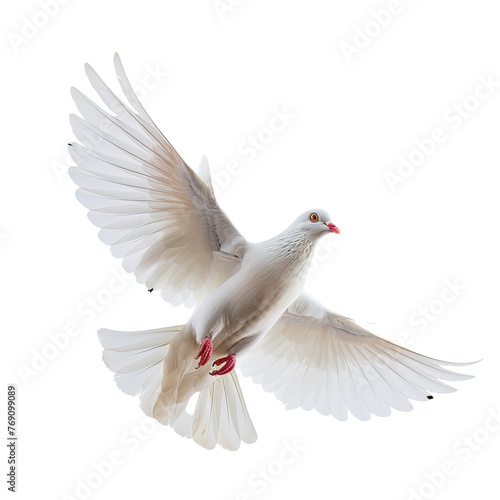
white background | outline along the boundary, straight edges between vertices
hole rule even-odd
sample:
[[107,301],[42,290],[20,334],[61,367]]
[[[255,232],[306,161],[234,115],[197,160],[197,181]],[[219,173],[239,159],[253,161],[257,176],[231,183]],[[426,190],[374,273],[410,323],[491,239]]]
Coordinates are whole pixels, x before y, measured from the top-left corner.
[[[51,18],[43,14],[42,1],[9,2],[2,17],[2,121],[3,127],[0,239],[2,303],[3,416],[8,382],[18,385],[18,498],[114,498],[259,499],[277,498],[466,499],[487,491],[489,498],[498,497],[499,426],[490,415],[499,413],[498,296],[498,187],[500,115],[500,86],[478,90],[484,100],[473,99],[481,78],[500,83],[500,34],[496,1],[346,1],[221,1],[219,12],[211,1],[74,1],[52,4]],[[184,323],[191,312],[168,305],[132,280],[121,286],[112,273],[120,273],[120,265],[101,242],[74,195],[75,187],[67,175],[66,143],[73,139],[66,115],[77,111],[68,92],[72,84],[94,97],[82,68],[87,61],[116,89],[112,58],[117,50],[149,113],[188,163],[195,167],[205,153],[215,176],[235,160],[239,169],[219,192],[220,203],[243,234],[253,242],[272,236],[310,207],[327,209],[343,234],[330,236],[330,254],[311,276],[307,289],[334,310],[374,323],[374,332],[430,356],[454,361],[485,360],[463,370],[477,377],[457,384],[457,393],[438,395],[429,403],[416,402],[414,411],[361,422],[351,417],[346,423],[303,410],[286,411],[275,398],[247,379],[240,380],[259,439],[235,452],[205,449],[144,417],[136,399],[119,392],[102,361],[96,330],[100,327],[129,330]],[[428,139],[436,128],[442,128],[447,138],[392,191],[384,175],[397,172],[399,155],[408,158],[418,140]],[[285,108],[295,118],[251,159],[240,151],[249,136],[263,133],[274,113]],[[450,281],[460,284],[446,304],[439,297]],[[451,118],[465,100],[470,112],[461,120]],[[94,465],[111,459],[116,465],[97,473]],[[92,314],[88,299],[108,301]],[[422,320],[420,306],[434,310],[431,320]],[[296,456],[285,451],[284,441],[297,448]],[[373,17],[390,6],[396,13]],[[358,44],[348,61],[346,46]],[[78,328],[72,337],[60,332]]]

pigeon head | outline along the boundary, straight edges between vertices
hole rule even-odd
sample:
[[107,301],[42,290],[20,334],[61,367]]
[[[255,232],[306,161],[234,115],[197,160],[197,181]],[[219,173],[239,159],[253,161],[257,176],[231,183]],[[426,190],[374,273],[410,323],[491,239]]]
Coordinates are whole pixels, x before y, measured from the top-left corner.
[[325,210],[317,209],[312,209],[304,213],[296,219],[293,225],[312,235],[320,236],[329,232],[340,234],[340,230],[331,221],[331,217]]

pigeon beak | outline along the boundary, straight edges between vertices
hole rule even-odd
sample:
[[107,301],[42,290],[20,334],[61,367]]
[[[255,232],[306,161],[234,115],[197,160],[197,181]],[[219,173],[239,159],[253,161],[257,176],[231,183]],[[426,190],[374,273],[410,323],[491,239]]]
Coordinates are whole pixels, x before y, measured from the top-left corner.
[[329,229],[329,231],[335,233],[340,234],[340,231],[338,227],[336,226],[331,222],[326,222],[324,223]]

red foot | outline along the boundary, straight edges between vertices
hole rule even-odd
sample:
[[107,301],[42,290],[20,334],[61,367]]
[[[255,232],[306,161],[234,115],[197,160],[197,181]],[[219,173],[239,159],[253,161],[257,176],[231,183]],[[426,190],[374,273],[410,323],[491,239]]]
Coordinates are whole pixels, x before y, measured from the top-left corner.
[[198,354],[194,359],[200,358],[198,365],[196,369],[201,367],[205,365],[209,360],[213,350],[213,346],[212,342],[210,338],[205,337],[200,344],[200,348]]
[[222,375],[226,374],[230,372],[234,369],[236,362],[236,354],[229,354],[228,356],[221,358],[217,359],[212,366],[218,366],[225,362],[223,367],[217,370],[210,372],[209,374],[214,376],[217,375]]

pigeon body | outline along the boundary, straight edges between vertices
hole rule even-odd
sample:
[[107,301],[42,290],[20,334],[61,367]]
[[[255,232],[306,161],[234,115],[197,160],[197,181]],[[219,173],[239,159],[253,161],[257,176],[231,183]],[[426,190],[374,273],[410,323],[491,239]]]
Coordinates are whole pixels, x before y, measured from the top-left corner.
[[[330,221],[327,213],[320,210],[312,210],[305,213],[287,229],[272,239],[256,244],[247,243],[240,269],[197,305],[189,322],[196,334],[198,343],[209,333],[214,341],[214,348],[219,347],[225,352],[239,354],[256,342],[273,326],[287,308],[299,295],[302,290],[314,245],[322,235],[328,234],[331,230],[323,223]],[[315,223],[308,222],[309,213],[322,213],[324,218]]]
[[[196,306],[187,324],[136,332],[121,332],[103,329],[98,334],[104,349],[103,360],[115,374],[115,382],[125,393],[140,396],[141,408],[147,414],[208,449],[218,445],[233,450],[257,438],[236,376],[235,365],[291,408],[300,407],[345,420],[349,412],[363,421],[373,415],[388,416],[392,408],[402,411],[413,409],[409,399],[427,401],[432,392],[451,392],[455,389],[441,381],[471,378],[444,367],[458,365],[423,356],[375,336],[345,316],[334,313],[302,291],[313,249],[320,237],[340,232],[323,209],[307,210],[278,235],[259,244],[246,241],[218,205],[211,183],[208,162],[203,158],[197,175],[184,161],[152,121],[133,92],[118,55],[114,55],[115,68],[126,102],[116,96],[87,64],[86,73],[108,110],[103,109],[74,88],[71,93],[83,118],[72,115],[70,121],[79,142],[70,143],[69,150],[77,166],[69,169],[71,177],[78,186],[77,198],[89,211],[89,220],[100,228],[99,236],[147,291],[158,291],[169,303]],[[193,414],[185,410],[191,397],[198,397]]]

